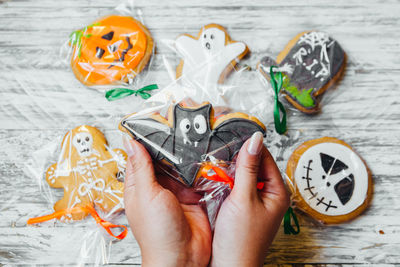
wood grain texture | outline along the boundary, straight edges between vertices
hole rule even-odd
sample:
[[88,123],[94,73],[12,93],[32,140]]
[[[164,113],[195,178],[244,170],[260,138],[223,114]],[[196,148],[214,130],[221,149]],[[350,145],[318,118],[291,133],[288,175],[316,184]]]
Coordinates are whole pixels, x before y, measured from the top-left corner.
[[[336,88],[327,92],[322,101],[322,112],[315,116],[307,116],[289,108],[288,115],[288,134],[280,137],[273,132],[272,114],[269,106],[261,116],[269,129],[266,143],[283,171],[292,151],[305,140],[326,136],[338,137],[350,144],[366,160],[373,174],[374,194],[371,205],[364,214],[350,223],[327,227],[316,225],[305,216],[300,215],[301,233],[297,236],[287,236],[280,230],[265,261],[267,266],[282,266],[297,264],[320,264],[324,266],[362,266],[370,264],[385,266],[400,264],[400,145],[400,22],[398,1],[315,1],[311,2],[285,1],[276,2],[212,0],[194,1],[143,1],[135,1],[143,13],[144,22],[152,33],[157,46],[151,69],[144,83],[156,82],[162,87],[168,85],[171,81],[162,61],[164,56],[174,68],[180,60],[162,40],[172,40],[181,33],[196,34],[202,25],[216,22],[227,28],[232,38],[246,42],[251,52],[239,65],[250,65],[252,70],[244,72],[237,82],[233,76],[226,82],[237,83],[243,88],[237,96],[248,100],[247,108],[264,100],[251,97],[265,89],[255,73],[255,65],[262,56],[269,55],[275,57],[292,37],[301,31],[315,29],[326,31],[339,41],[349,57],[349,61],[344,78]],[[40,173],[36,178],[26,167],[34,152],[51,144],[55,146],[66,130],[84,123],[92,123],[101,127],[116,147],[121,146],[116,125],[119,118],[131,112],[133,107],[142,101],[133,97],[109,104],[100,92],[86,88],[75,79],[67,64],[60,59],[59,50],[71,31],[89,23],[98,17],[112,12],[116,1],[68,0],[17,0],[13,1],[0,1],[0,226],[0,263],[9,264],[19,263],[52,265],[57,264],[73,265],[78,262],[102,263],[93,261],[82,256],[100,252],[89,247],[82,251],[82,242],[93,239],[108,252],[110,265],[141,265],[139,248],[131,233],[124,241],[101,240],[101,231],[91,219],[76,224],[50,223],[35,227],[26,227],[27,218],[51,211],[50,197],[57,197],[61,192],[40,190]],[[122,215],[120,222],[127,223]]]

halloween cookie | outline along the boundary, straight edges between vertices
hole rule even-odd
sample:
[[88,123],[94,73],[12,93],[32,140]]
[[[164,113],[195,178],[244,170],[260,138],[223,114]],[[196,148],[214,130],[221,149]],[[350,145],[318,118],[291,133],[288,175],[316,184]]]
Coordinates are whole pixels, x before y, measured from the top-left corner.
[[284,49],[278,56],[276,62],[269,57],[263,57],[258,64],[258,70],[268,79],[270,79],[270,65],[278,66],[283,75],[282,91],[288,101],[297,109],[305,113],[315,113],[320,110],[319,101],[321,94],[334,84],[342,76],[346,63],[346,55],[339,43],[323,32],[315,31],[310,31],[301,33],[288,43]]
[[226,30],[222,26],[215,24],[209,24],[202,28],[196,37],[186,34],[179,36],[176,40],[176,48],[183,58],[177,68],[176,73],[177,79],[182,75],[191,82],[198,83],[202,85],[222,83],[227,75],[234,67],[240,59],[244,57],[249,51],[245,43],[231,40]]
[[286,172],[291,181],[294,199],[296,206],[314,218],[324,223],[328,224],[345,222],[357,216],[365,210],[369,203],[372,196],[372,180],[370,171],[363,160],[353,150],[348,144],[338,139],[330,137],[325,137],[317,139],[310,140],[299,146],[292,154],[288,162]]
[[[76,207],[95,206],[108,213],[113,213],[123,209],[123,183],[117,180],[117,176],[125,170],[127,156],[123,150],[117,149],[109,150],[107,146],[107,142],[102,132],[96,128],[86,125],[81,125],[70,131],[64,136],[61,147],[61,154],[57,162],[49,167],[46,172],[46,180],[49,185],[54,188],[64,188],[64,197],[56,202],[54,206],[55,212]],[[68,219],[79,220],[89,215],[83,211],[69,215]]]
[[125,16],[112,15],[103,18],[84,28],[73,32],[70,36],[70,45],[73,49],[71,60],[71,67],[77,79],[87,86],[111,84],[118,82],[130,82],[136,75],[142,71],[150,59],[153,49],[154,44],[148,29],[138,21],[131,17]]
[[214,110],[211,104],[206,102],[202,104],[194,107],[188,107],[178,104],[171,106],[169,110],[168,119],[158,114],[153,114],[147,117],[131,115],[122,120],[120,124],[120,129],[128,133],[144,145],[147,149],[154,160],[161,161],[173,167],[178,173],[183,182],[188,186],[192,186],[195,180],[199,177],[200,173],[201,164],[210,160],[210,158],[221,161],[231,161],[240,149],[243,143],[255,132],[260,131],[265,135],[266,130],[264,125],[254,117],[238,112],[234,113],[222,114],[216,118],[214,116]]

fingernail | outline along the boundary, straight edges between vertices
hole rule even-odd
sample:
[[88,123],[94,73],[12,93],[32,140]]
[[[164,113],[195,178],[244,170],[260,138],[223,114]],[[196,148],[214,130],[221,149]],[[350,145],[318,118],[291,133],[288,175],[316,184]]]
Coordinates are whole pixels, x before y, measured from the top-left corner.
[[132,143],[131,143],[129,138],[125,136],[123,136],[123,143],[126,150],[126,152],[129,158],[130,157],[134,155],[134,149],[133,151]]
[[255,155],[259,153],[262,147],[263,143],[263,134],[259,131],[253,134],[250,140],[250,142],[247,148],[249,154],[254,155]]

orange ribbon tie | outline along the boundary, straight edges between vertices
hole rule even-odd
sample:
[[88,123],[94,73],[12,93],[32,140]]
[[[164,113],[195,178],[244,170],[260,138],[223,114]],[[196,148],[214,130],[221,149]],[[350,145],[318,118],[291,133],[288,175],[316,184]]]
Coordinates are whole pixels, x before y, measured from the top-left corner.
[[[112,223],[101,218],[96,211],[93,206],[88,205],[81,207],[76,207],[55,211],[54,213],[38,217],[28,219],[27,223],[28,225],[33,224],[39,223],[47,221],[54,219],[59,219],[63,216],[69,214],[77,213],[81,212],[90,213],[97,223],[103,227],[107,232],[109,234],[115,238],[122,240],[126,237],[128,230],[125,225],[116,225]],[[113,228],[123,228],[123,231],[118,235],[114,235],[111,230]]]

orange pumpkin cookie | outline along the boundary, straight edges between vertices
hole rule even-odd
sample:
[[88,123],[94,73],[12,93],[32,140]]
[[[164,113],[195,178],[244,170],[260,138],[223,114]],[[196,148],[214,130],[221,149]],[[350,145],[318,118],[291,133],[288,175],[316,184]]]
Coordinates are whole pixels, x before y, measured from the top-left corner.
[[[125,170],[127,156],[123,150],[117,149],[109,150],[103,133],[94,127],[83,125],[77,127],[66,134],[63,139],[61,149],[61,154],[57,162],[49,167],[46,172],[46,180],[52,188],[64,188],[64,194],[63,198],[56,202],[54,206],[55,212],[75,207],[96,206],[105,212],[112,213],[123,209],[123,183],[117,180],[117,175]],[[72,214],[60,219],[68,219],[79,220],[85,218],[88,214],[84,211]]]
[[82,29],[74,32],[70,35],[70,44],[73,48],[71,60],[71,67],[76,77],[84,84],[89,86],[111,84],[117,82],[130,82],[137,74],[141,72],[148,62],[153,51],[154,43],[147,28],[132,17],[114,15],[105,17]]

